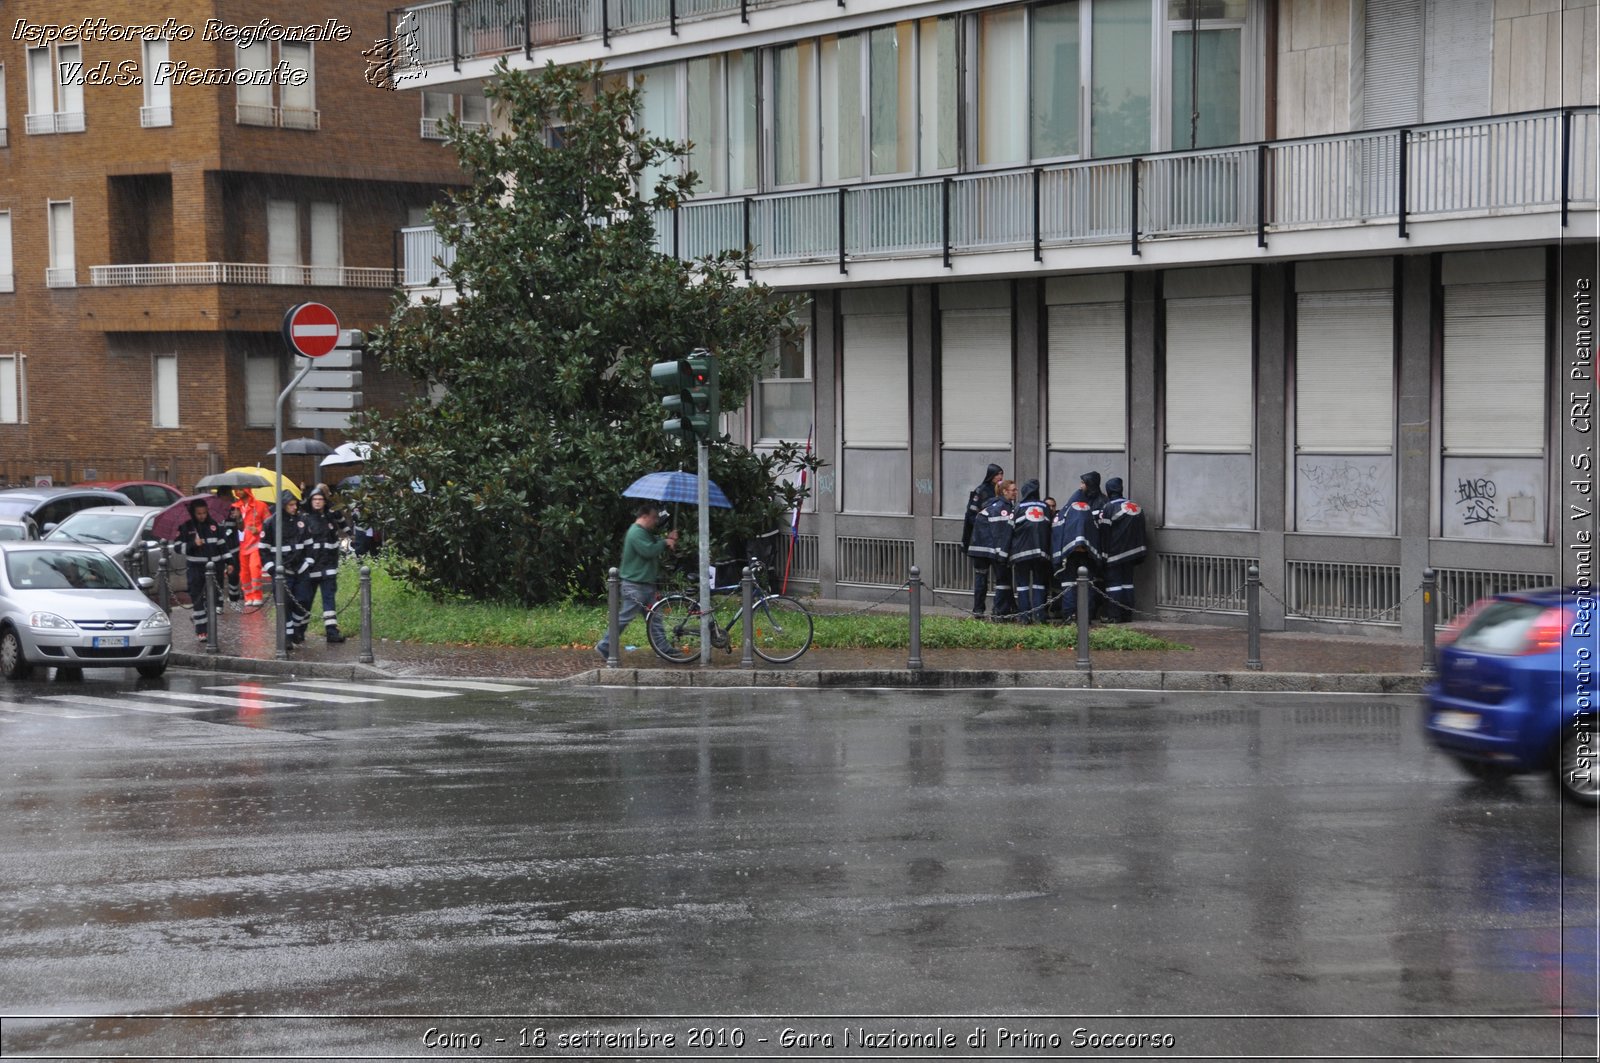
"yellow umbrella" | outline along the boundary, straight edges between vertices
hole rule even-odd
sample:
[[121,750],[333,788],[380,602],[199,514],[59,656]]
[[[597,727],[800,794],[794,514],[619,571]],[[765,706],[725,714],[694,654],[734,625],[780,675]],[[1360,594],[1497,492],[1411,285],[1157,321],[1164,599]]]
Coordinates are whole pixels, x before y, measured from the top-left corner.
[[[261,467],[236,467],[226,471],[233,472],[252,473],[265,479],[269,485],[250,489],[254,496],[268,505],[275,505],[277,501],[277,491],[272,485],[276,480],[275,470]],[[301,498],[301,491],[288,477],[284,477],[282,485],[289,494],[297,499]]]

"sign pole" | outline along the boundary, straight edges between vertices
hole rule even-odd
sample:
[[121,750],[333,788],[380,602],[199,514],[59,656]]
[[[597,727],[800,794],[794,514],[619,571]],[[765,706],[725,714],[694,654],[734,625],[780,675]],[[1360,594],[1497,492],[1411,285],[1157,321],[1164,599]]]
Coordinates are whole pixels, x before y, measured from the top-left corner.
[[315,365],[315,360],[307,358],[305,365],[278,398],[275,410],[275,450],[276,500],[273,520],[274,530],[274,598],[276,614],[276,660],[288,659],[285,602],[284,567],[281,563],[283,530],[282,520],[285,491],[283,485],[283,433],[284,407],[291,394]]
[[697,480],[698,525],[697,532],[699,548],[701,636],[700,641],[701,666],[709,666],[711,651],[711,584],[713,580],[711,564],[709,502],[709,451],[704,439],[697,439]]

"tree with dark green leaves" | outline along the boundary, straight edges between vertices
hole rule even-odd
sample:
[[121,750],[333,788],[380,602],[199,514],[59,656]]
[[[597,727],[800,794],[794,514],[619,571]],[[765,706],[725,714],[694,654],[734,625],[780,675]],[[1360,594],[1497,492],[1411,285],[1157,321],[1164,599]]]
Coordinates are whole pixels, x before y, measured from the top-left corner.
[[[604,81],[591,65],[511,72],[503,62],[484,90],[510,134],[448,125],[447,134],[472,182],[432,209],[434,225],[456,254],[440,271],[457,292],[454,302],[397,307],[387,327],[375,332],[368,349],[383,367],[416,380],[420,396],[394,412],[366,414],[354,431],[376,443],[363,483],[362,510],[383,528],[399,574],[430,592],[533,604],[599,593],[637,502],[619,494],[634,479],[651,470],[696,469],[693,446],[662,431],[663,410],[649,382],[650,365],[704,347],[717,355],[724,409],[742,405],[782,333],[795,327],[794,306],[759,283],[743,283],[741,254],[684,263],[658,251],[654,220],[693,191],[695,175],[678,172],[687,147],[652,137],[637,122],[638,90]],[[799,496],[785,481],[810,460],[792,446],[760,454],[720,438],[711,448],[712,477],[736,507],[713,512],[714,557],[740,557],[747,539],[779,527]],[[680,507],[685,533],[693,530],[693,507]]]

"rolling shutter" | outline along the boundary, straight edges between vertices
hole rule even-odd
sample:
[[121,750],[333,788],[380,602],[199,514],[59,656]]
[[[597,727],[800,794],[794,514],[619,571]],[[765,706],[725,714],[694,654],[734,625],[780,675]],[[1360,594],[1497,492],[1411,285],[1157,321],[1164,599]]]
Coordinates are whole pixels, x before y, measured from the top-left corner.
[[1363,85],[1363,125],[1370,129],[1412,124],[1420,119],[1421,75],[1423,51],[1423,0],[1386,0],[1366,6],[1365,39],[1365,73]]
[[252,426],[271,426],[275,421],[276,401],[279,393],[278,380],[278,359],[273,356],[248,356],[245,361],[246,424]]
[[1166,303],[1166,446],[1167,450],[1214,453],[1251,452],[1254,437],[1251,299],[1248,295],[1168,299]]
[[1011,448],[1013,429],[1011,317],[1010,309],[945,310],[941,316],[941,354],[942,444],[947,447],[976,447]]
[[909,355],[907,321],[905,314],[862,314],[843,317],[843,417],[845,446],[909,446]]
[[1494,24],[1491,0],[1428,0],[1425,24],[1422,105],[1421,121],[1436,122],[1480,117],[1490,112],[1490,79],[1492,37]]
[[1390,453],[1393,445],[1394,397],[1394,338],[1392,293],[1385,290],[1302,293],[1298,298],[1296,376],[1296,449],[1311,453]]
[[1118,450],[1126,447],[1126,348],[1125,303],[1117,302],[1053,305],[1048,308],[1047,447],[1060,450]]
[[1545,292],[1542,280],[1515,283],[1446,285],[1444,292],[1443,421],[1442,443],[1445,455],[1543,456],[1546,433]]

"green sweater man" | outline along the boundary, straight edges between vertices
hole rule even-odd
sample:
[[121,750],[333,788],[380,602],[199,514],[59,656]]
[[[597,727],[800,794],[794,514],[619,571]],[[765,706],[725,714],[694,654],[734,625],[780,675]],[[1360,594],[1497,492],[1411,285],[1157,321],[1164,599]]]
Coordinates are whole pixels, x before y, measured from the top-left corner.
[[[660,515],[659,505],[653,501],[642,503],[636,511],[636,519],[626,532],[619,571],[622,598],[619,619],[619,633],[626,628],[633,618],[646,612],[655,601],[662,558],[677,545],[678,533],[675,528],[663,538],[656,536]],[[596,648],[601,657],[609,660],[610,650],[607,639],[604,635]]]

